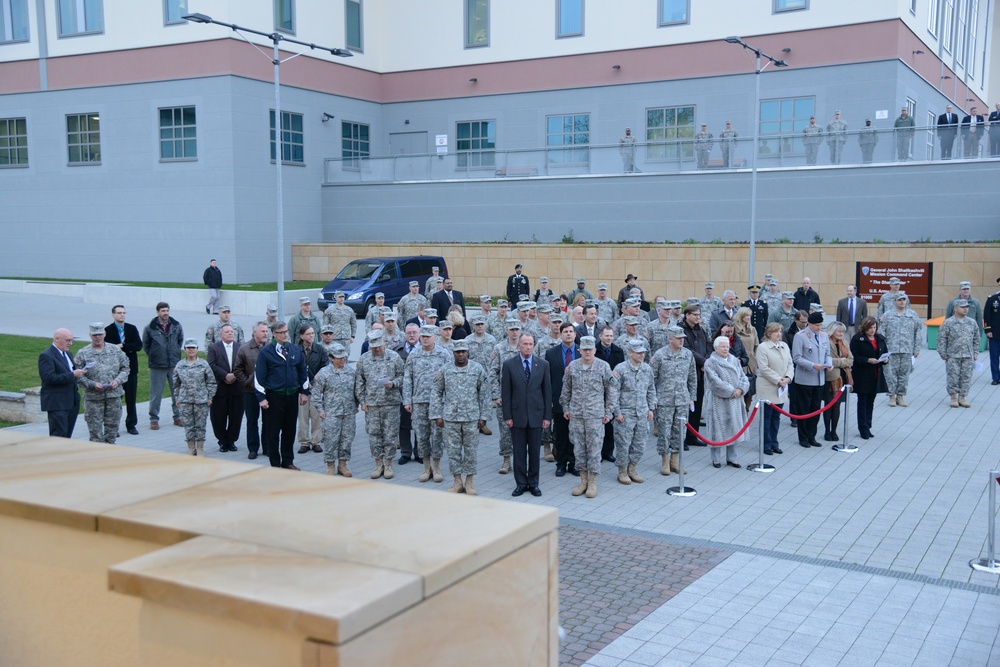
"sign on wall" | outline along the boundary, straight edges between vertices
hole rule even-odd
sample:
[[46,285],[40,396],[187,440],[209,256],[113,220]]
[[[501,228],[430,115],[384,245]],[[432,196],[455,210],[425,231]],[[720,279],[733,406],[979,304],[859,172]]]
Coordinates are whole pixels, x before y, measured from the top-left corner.
[[856,262],[856,282],[859,296],[870,304],[877,305],[883,293],[890,290],[889,279],[897,276],[901,282],[900,289],[906,293],[914,311],[928,318],[931,308],[932,263],[888,262]]

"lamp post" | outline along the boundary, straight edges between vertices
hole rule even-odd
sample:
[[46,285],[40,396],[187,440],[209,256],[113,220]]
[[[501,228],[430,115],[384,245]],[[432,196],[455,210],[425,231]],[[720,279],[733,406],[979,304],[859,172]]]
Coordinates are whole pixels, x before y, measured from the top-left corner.
[[[281,60],[279,52],[279,43],[284,41],[308,47],[312,50],[326,51],[337,57],[353,57],[352,53],[345,49],[325,47],[289,38],[276,31],[269,33],[215,20],[205,14],[194,13],[181,16],[185,20],[197,23],[222,25],[232,30],[272,62],[274,69],[274,89],[275,121],[274,125],[277,202],[277,295],[279,312],[284,316],[284,245],[283,212],[283,188],[282,169],[283,151],[280,98],[280,64],[304,54],[299,52]],[[269,56],[242,33],[256,34],[270,39],[273,44],[273,56]]]
[[[724,39],[727,43],[739,45],[756,55],[755,71],[754,126],[753,133],[751,202],[748,281],[748,285],[754,284],[756,232],[757,185],[757,172],[760,112],[759,106],[760,100],[760,76],[762,72],[768,65],[773,64],[777,67],[786,67],[787,63],[783,60],[776,59],[749,45],[736,36],[731,36]],[[768,60],[762,68],[761,64],[762,58]]]

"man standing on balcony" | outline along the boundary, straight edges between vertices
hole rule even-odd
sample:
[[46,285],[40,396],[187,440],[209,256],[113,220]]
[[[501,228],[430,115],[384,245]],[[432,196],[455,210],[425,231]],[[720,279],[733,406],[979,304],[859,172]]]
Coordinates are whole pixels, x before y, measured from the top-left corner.
[[964,157],[967,159],[978,158],[981,138],[985,130],[984,117],[977,113],[977,107],[974,106],[970,108],[970,113],[963,118],[962,125],[962,133],[964,149]]
[[631,128],[625,128],[625,136],[620,139],[619,144],[619,150],[623,163],[623,168],[625,173],[634,173],[639,171],[635,166],[635,139],[631,132]]
[[834,120],[827,125],[827,142],[829,147],[831,164],[840,164],[841,162],[843,147],[847,140],[847,124],[841,120],[841,114],[839,110],[835,112]]
[[803,139],[806,155],[806,164],[810,166],[815,166],[817,162],[819,147],[823,140],[822,135],[823,131],[821,127],[817,125],[815,116],[809,118],[809,125],[803,128]]
[[1000,103],[995,104],[995,111],[991,112],[988,118],[989,124],[989,135],[990,157],[1000,157]]
[[726,120],[725,130],[721,132],[719,141],[722,153],[723,163],[723,168],[730,169],[732,165],[731,158],[734,152],[737,135],[736,131],[731,128],[731,121]]
[[911,140],[915,130],[915,121],[909,115],[908,108],[905,107],[901,109],[901,113],[894,123],[894,128],[896,141],[897,161],[907,161],[909,158]]
[[942,160],[947,160],[952,158],[952,152],[954,143],[958,129],[959,120],[957,114],[953,113],[953,109],[951,105],[947,105],[944,113],[938,116],[937,123],[937,130],[940,146],[940,156]]
[[709,157],[713,142],[713,135],[707,129],[707,124],[702,124],[700,132],[695,135],[695,149],[697,160],[697,169],[707,169]]

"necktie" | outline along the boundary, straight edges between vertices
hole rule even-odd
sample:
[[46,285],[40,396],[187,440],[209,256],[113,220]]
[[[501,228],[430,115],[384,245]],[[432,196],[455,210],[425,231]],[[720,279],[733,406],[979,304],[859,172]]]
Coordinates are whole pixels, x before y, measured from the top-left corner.
[[232,369],[232,349],[231,344],[225,344],[226,353],[227,357],[227,361],[230,369]]
[[530,368],[530,364],[528,359],[523,359],[526,385],[530,382],[530,377],[531,373]]
[[453,306],[454,300],[453,302],[453,297],[451,292],[446,293],[448,294],[449,301]]
[[573,359],[572,348],[567,348],[565,352],[564,360],[564,364],[567,368]]
[[282,344],[281,346],[279,343],[276,347],[277,351],[277,352],[282,359],[286,359]]
[[849,325],[853,326],[855,323],[855,309],[854,298],[850,299],[849,316]]
[[68,367],[71,372],[74,370],[74,365],[72,360],[68,354],[69,353],[63,352],[63,355]]

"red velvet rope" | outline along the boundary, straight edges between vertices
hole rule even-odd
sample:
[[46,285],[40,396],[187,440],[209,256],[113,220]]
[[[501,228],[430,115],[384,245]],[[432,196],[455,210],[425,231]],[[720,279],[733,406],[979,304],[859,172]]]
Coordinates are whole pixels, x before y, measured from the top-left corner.
[[750,414],[747,421],[741,429],[741,430],[728,440],[720,442],[711,441],[705,438],[688,423],[686,425],[687,429],[700,440],[711,446],[719,447],[728,445],[734,442],[744,434],[754,419],[758,411],[759,405],[756,405]]
[[795,415],[785,411],[776,405],[770,404],[770,407],[781,414],[793,419],[799,420],[814,417],[832,408],[833,405],[837,403],[844,391],[843,387],[837,393],[824,407],[811,413],[803,415]]

